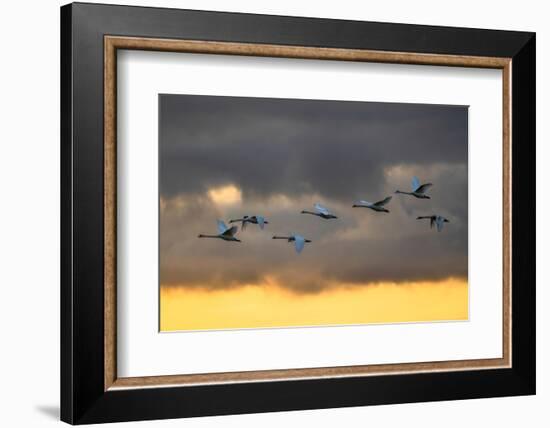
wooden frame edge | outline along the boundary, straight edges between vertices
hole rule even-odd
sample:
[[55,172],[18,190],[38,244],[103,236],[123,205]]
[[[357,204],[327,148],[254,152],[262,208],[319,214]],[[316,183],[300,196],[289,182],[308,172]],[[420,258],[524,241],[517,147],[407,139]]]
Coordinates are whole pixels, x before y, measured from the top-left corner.
[[503,208],[503,312],[503,358],[508,368],[512,367],[512,253],[512,128],[512,61],[510,58],[504,66],[502,71],[503,93],[503,124]]
[[396,375],[417,373],[459,371],[503,368],[507,366],[501,357],[496,359],[472,360],[464,360],[436,362],[390,364],[311,368],[301,369],[287,369],[200,374],[135,377],[119,378],[110,386],[110,390],[180,386],[192,386],[218,384],[275,381],[288,381],[309,379],[361,377],[380,375]]
[[117,366],[116,359],[116,231],[117,224],[116,219],[116,192],[117,188],[116,140],[116,47],[105,39],[104,48],[104,175],[104,330],[104,389],[107,390],[115,382]]
[[509,62],[511,58],[419,53],[354,49],[262,44],[170,39],[135,37],[111,36],[104,36],[105,45],[115,49],[144,50],[190,53],[235,55],[242,56],[276,57],[283,58],[332,60],[343,61],[356,61],[424,65],[437,65],[484,68],[504,68]]
[[[112,36],[106,35],[104,41],[104,247],[104,390],[184,386],[231,383],[299,380],[303,379],[356,377],[415,373],[510,368],[512,359],[511,352],[511,313],[511,187],[512,183],[511,160],[511,89],[512,75],[511,58],[430,54],[297,46],[148,38]],[[502,69],[503,75],[503,307],[503,358],[412,363],[293,369],[159,376],[117,378],[116,356],[116,60],[117,49],[141,50],[288,58],[390,63],[399,64],[430,65]]]

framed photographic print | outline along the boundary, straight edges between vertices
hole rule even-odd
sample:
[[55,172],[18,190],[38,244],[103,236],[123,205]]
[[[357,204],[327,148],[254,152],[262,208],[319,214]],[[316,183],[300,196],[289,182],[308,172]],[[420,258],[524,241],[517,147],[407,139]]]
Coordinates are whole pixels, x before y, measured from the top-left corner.
[[531,33],[75,3],[61,8],[61,147],[62,165],[61,420],[75,424],[535,394],[535,35]]

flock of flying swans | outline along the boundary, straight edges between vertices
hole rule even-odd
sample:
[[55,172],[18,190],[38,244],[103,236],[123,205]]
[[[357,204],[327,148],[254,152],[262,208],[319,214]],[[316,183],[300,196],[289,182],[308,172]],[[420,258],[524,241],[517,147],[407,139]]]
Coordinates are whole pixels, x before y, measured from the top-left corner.
[[[229,227],[221,220],[217,220],[218,234],[212,235],[199,234],[198,238],[215,238],[233,242],[242,242],[235,235],[239,228],[234,225]],[[421,199],[430,199],[426,192],[432,185],[432,183],[421,184],[417,177],[413,177],[412,184],[410,192],[396,190],[395,193],[409,195]],[[354,208],[367,208],[379,212],[389,213],[390,211],[385,207],[391,200],[393,196],[389,196],[380,201],[372,203],[364,200],[359,201],[351,206]],[[251,216],[246,215],[241,218],[229,220],[229,223],[241,223],[241,230],[244,230],[248,224],[256,224],[263,230],[266,224],[269,224],[265,217],[256,215]],[[291,234],[288,236],[273,236],[272,239],[283,239],[290,243],[294,244],[296,252],[300,253],[303,249],[306,243],[313,242],[301,235],[295,234]],[[317,202],[314,206],[314,211],[302,210],[300,214],[308,214],[320,217],[326,220],[339,219],[336,215]],[[439,233],[442,229],[444,224],[451,221],[440,215],[434,214],[435,215],[418,216],[416,220],[430,219],[430,229],[435,225]]]

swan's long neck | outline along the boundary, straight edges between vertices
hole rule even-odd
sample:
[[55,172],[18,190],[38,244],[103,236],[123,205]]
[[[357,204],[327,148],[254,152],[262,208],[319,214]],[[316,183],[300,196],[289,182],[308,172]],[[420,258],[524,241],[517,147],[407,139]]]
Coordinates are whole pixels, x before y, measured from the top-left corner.
[[300,213],[304,213],[314,215],[318,215],[318,213],[313,212],[305,210],[301,210],[303,211]]
[[217,238],[220,236],[216,235],[207,235],[201,234],[197,237],[202,238]]
[[273,236],[272,240],[273,239],[283,239],[287,240],[291,238],[283,236]]
[[404,194],[411,195],[412,195],[412,192],[406,192],[398,190],[394,193]]

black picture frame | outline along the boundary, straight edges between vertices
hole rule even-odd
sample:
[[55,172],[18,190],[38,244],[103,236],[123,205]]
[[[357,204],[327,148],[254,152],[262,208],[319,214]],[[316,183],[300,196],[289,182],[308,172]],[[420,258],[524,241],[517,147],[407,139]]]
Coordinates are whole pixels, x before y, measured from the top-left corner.
[[[61,7],[61,420],[77,424],[338,407],[535,394],[535,42],[535,33],[259,15],[75,3]],[[505,57],[512,59],[512,300],[512,367],[507,369],[457,371],[356,377],[119,390],[104,390],[104,237],[104,153],[103,149],[104,127],[103,69],[105,35],[359,49],[436,54]]]

